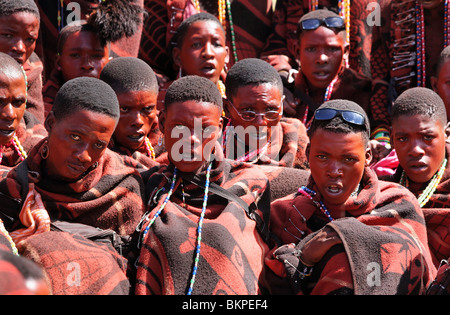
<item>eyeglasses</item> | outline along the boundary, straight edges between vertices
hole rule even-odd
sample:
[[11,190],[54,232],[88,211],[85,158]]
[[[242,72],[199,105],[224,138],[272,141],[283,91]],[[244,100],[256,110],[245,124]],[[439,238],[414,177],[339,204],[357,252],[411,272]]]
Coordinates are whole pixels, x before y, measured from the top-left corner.
[[340,17],[327,17],[329,18],[322,19],[312,18],[314,19],[309,19],[305,20],[300,23],[300,29],[303,30],[314,30],[318,28],[319,26],[324,25],[329,28],[344,28],[344,19]]
[[316,120],[330,120],[338,115],[340,115],[346,122],[357,125],[364,125],[365,123],[365,117],[361,114],[357,112],[346,110],[339,110],[328,108],[322,108],[324,109],[319,109],[315,111],[314,118]]
[[272,110],[271,111],[267,111],[263,113],[257,113],[253,111],[249,111],[239,112],[231,102],[230,100],[229,103],[231,106],[241,118],[245,121],[251,121],[255,120],[258,116],[262,116],[265,120],[270,121],[274,121],[278,119],[282,114],[282,106],[278,107],[279,110],[281,107],[281,112]]

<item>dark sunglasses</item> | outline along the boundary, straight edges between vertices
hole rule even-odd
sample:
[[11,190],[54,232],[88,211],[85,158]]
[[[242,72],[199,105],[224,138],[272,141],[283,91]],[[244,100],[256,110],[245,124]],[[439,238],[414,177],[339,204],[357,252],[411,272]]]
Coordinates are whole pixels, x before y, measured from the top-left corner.
[[346,122],[357,125],[361,125],[361,126],[365,124],[365,117],[361,114],[353,111],[345,110],[339,110],[328,108],[322,108],[324,109],[319,109],[315,111],[314,118],[316,120],[330,120],[338,115],[340,115]]
[[305,20],[300,23],[300,29],[303,30],[314,30],[318,28],[319,26],[324,25],[329,28],[342,28],[343,30],[345,22],[343,18],[339,17],[329,17],[324,19],[320,19],[314,18]]

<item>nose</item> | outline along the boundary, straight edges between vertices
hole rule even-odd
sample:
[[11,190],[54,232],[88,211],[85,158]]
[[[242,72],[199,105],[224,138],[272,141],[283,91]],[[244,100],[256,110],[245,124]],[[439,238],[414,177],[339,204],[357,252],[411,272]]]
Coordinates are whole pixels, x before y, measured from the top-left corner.
[[1,116],[2,120],[13,121],[17,116],[13,106],[11,105],[13,104],[9,104],[5,106],[4,106],[1,112]]
[[81,144],[80,144],[77,148],[74,155],[80,163],[88,163],[92,162],[92,158],[89,152],[89,145],[85,143]]
[[425,151],[422,145],[422,142],[418,140],[412,140],[411,143],[411,147],[409,151],[409,155],[415,157],[421,156],[425,154]]
[[83,59],[82,65],[81,66],[83,70],[93,70],[94,68],[92,60],[93,59],[89,56],[85,56]]
[[317,63],[321,64],[325,64],[329,62],[328,61],[329,59],[327,54],[323,51],[319,52],[319,57],[318,55]]
[[132,119],[131,124],[132,126],[136,126],[140,127],[144,125],[143,115],[138,111],[134,111],[136,112],[132,113]]
[[19,54],[25,54],[26,52],[26,46],[23,41],[23,40],[19,38],[19,39],[16,40],[12,48],[12,50]]
[[205,44],[202,55],[203,55],[204,58],[208,58],[214,56],[214,51],[212,47],[211,42],[210,44],[209,42]]
[[332,178],[336,178],[339,177],[343,175],[342,167],[341,167],[340,163],[339,163],[335,161],[330,161],[330,163],[328,163],[327,172],[328,176]]

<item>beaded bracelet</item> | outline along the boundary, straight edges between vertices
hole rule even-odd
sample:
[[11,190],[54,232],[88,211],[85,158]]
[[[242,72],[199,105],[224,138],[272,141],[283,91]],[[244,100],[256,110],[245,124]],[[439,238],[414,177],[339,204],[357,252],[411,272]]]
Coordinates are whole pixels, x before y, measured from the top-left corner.
[[307,265],[301,258],[301,250],[298,250],[298,254],[299,264],[297,270],[299,273],[300,278],[303,279],[306,277],[308,277],[312,274],[314,266],[312,265]]

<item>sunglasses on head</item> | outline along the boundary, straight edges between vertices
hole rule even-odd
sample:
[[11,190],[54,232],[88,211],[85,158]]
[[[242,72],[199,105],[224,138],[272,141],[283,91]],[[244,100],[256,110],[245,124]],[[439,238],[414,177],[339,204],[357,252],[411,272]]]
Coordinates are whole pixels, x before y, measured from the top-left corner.
[[324,25],[329,28],[344,28],[344,19],[340,17],[327,17],[329,18],[322,19],[314,18],[305,20],[300,23],[300,29],[303,30],[314,30],[321,26],[322,25]]
[[339,115],[343,118],[343,120],[349,123],[357,125],[361,125],[361,126],[365,124],[365,117],[361,114],[357,112],[346,110],[339,110],[328,108],[322,108],[324,109],[319,109],[315,111],[314,118],[316,120],[330,120]]

